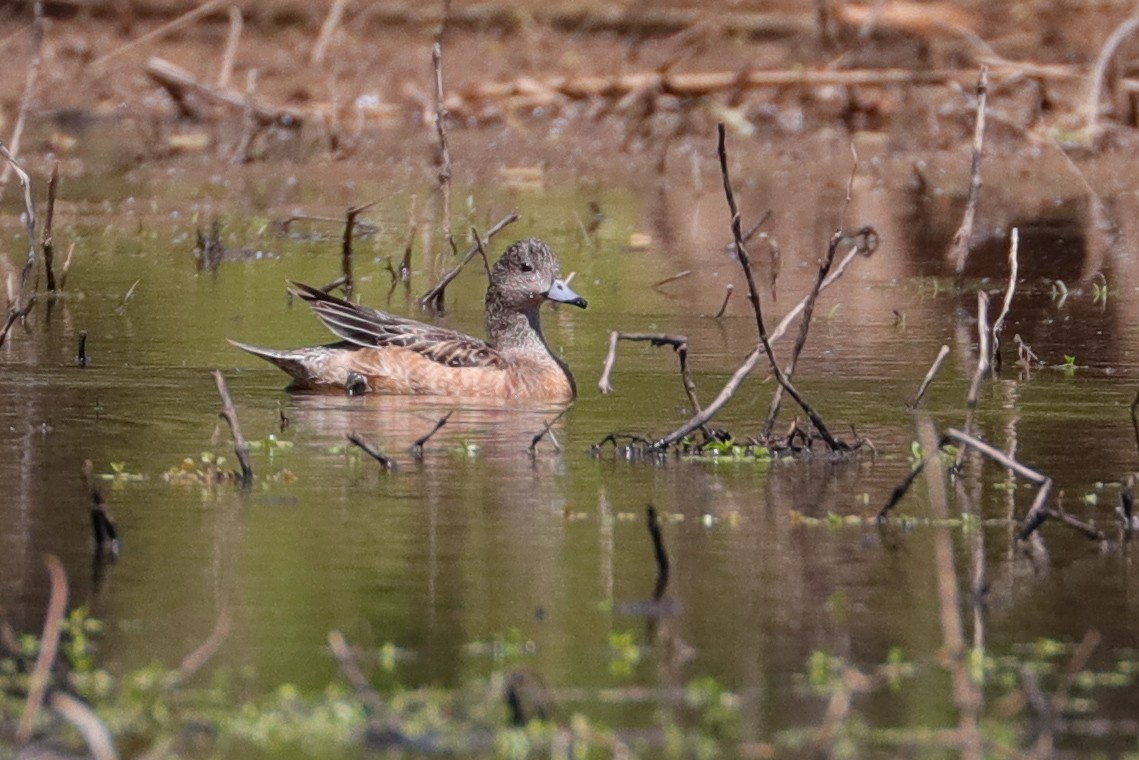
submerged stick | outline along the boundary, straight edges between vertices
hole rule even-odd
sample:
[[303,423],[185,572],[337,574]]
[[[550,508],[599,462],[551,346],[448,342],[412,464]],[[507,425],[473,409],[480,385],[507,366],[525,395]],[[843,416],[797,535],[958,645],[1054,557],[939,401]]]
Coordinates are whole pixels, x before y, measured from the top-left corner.
[[369,456],[379,463],[382,468],[386,471],[390,471],[395,469],[396,465],[395,461],[383,454],[376,448],[363,440],[354,431],[346,434],[347,439],[353,444],[361,449]]
[[657,579],[654,587],[653,600],[658,602],[663,596],[668,586],[670,571],[670,561],[663,540],[658,513],[654,505],[649,504],[646,508],[647,527],[653,544],[654,556],[657,567]]
[[98,483],[94,476],[94,466],[92,460],[86,459],[81,470],[82,480],[87,491],[93,536],[97,554],[103,556],[118,557],[120,546],[116,525],[106,508],[106,502]]
[[720,307],[713,319],[719,320],[724,316],[730,300],[734,291],[734,287],[730,282],[726,287],[724,297]]
[[969,190],[962,222],[953,239],[950,256],[955,265],[955,270],[958,276],[963,273],[970,250],[970,242],[972,237],[980,191],[982,187],[981,168],[984,139],[988,85],[988,66],[982,65],[976,87],[977,107],[972,154]]
[[410,448],[412,455],[417,459],[422,459],[423,455],[423,448],[430,438],[443,427],[444,427],[455,410],[451,410],[436,422],[434,426],[427,434],[416,440]]
[[58,162],[54,162],[47,189],[47,203],[41,240],[47,288],[52,293],[57,292],[57,287],[54,270],[54,247],[52,229],[58,179]]
[[553,426],[563,417],[568,410],[568,407],[562,410],[554,417],[545,423],[542,431],[541,431],[534,436],[529,447],[529,453],[532,458],[536,455],[536,447],[545,436],[549,434],[556,450],[561,450],[561,447],[556,438],[551,431]]
[[451,221],[451,188],[452,166],[446,127],[448,112],[445,103],[442,64],[442,42],[437,39],[433,46],[432,55],[434,74],[435,115],[434,120],[439,141],[441,165],[438,175],[438,186],[442,193],[443,204],[442,233],[450,247],[453,255],[459,255],[452,232]]
[[908,410],[913,411],[918,407],[930,385],[935,378],[950,351],[949,345],[942,345],[937,356],[929,369],[915,394],[905,405]]
[[24,744],[29,740],[47,691],[50,672],[57,655],[63,617],[66,612],[68,597],[68,585],[66,573],[60,560],[53,554],[44,554],[44,561],[50,576],[51,588],[47,614],[40,640],[38,654],[30,677],[27,698],[15,734],[18,744]]
[[214,370],[213,374],[218,392],[223,404],[223,408],[219,415],[223,417],[229,425],[234,442],[235,452],[242,470],[241,477],[242,485],[246,487],[251,484],[253,477],[253,472],[250,462],[249,455],[250,447],[242,432],[236,410],[233,404],[225,378],[219,370]]
[[88,366],[89,360],[86,350],[87,336],[88,335],[86,331],[80,331],[77,353],[77,365],[82,368],[86,368]]
[[[458,264],[442,276],[439,282],[418,299],[419,305],[424,309],[430,308],[440,312],[442,308],[444,295],[446,287],[462,271],[463,267],[479,253],[481,241],[476,235],[476,243],[470,246]],[[487,231],[485,238],[488,241],[507,226],[521,218],[517,211],[512,211]]]

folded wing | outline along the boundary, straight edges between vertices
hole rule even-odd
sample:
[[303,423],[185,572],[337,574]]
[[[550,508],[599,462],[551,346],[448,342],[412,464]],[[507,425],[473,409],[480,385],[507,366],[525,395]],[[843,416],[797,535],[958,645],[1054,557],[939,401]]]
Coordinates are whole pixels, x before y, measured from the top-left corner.
[[293,293],[306,301],[329,330],[342,339],[363,347],[399,347],[407,349],[446,366],[455,367],[504,367],[505,363],[501,355],[483,340],[452,330],[393,315],[341,299],[310,286],[294,282],[290,283]]

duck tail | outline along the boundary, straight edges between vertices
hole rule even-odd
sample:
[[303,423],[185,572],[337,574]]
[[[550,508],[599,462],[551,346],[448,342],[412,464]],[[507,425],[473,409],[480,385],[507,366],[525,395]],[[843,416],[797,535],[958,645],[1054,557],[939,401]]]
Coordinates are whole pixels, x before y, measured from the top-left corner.
[[230,344],[253,355],[263,359],[273,364],[287,373],[299,383],[303,384],[311,382],[314,376],[311,366],[312,354],[312,349],[286,350],[274,350],[251,345],[228,339]]

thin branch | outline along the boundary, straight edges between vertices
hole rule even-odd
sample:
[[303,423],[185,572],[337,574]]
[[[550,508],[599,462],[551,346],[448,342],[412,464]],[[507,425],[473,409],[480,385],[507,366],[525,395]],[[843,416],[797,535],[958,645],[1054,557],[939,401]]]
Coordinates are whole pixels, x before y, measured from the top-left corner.
[[950,258],[954,263],[958,277],[963,273],[970,250],[970,243],[972,237],[980,191],[982,187],[981,168],[984,140],[988,83],[988,67],[983,65],[976,86],[977,108],[974,133],[969,190],[962,222],[953,239]]
[[[832,235],[826,254],[820,265],[816,281],[807,297],[800,323],[800,330],[792,350],[790,359],[783,371],[789,382],[794,375],[798,360],[805,345],[815,305],[823,283],[833,264],[837,249],[843,238],[842,230],[836,230]],[[773,393],[767,418],[763,428],[762,439],[769,438],[779,412],[783,396],[783,388],[781,384]]]
[[43,41],[45,32],[44,8],[42,0],[36,0],[33,4],[34,21],[32,25],[33,39],[33,56],[26,72],[25,84],[12,134],[10,141],[11,149],[10,163],[0,171],[0,187],[6,186],[12,170],[19,168],[15,166],[15,156],[19,155],[24,127],[34,98],[42,56]]
[[366,454],[379,463],[382,468],[386,471],[390,471],[396,469],[396,465],[395,461],[383,454],[376,448],[363,440],[354,431],[346,434],[347,439],[353,444],[363,450]]
[[916,393],[906,404],[907,410],[914,411],[919,406],[928,388],[938,373],[944,361],[950,352],[950,347],[944,344],[940,349],[938,354],[925,376]]
[[206,665],[219,650],[228,637],[232,627],[232,616],[230,608],[227,604],[223,604],[220,610],[214,627],[207,639],[195,649],[185,656],[167,684],[167,688],[177,688],[189,680]]
[[243,27],[243,18],[241,10],[236,6],[231,6],[228,11],[229,19],[229,28],[226,45],[221,63],[217,80],[217,86],[223,89],[228,87]]
[[992,326],[991,333],[990,359],[993,368],[999,371],[1001,363],[1000,350],[1000,335],[1006,317],[1009,311],[1016,288],[1018,270],[1019,228],[1013,228],[1010,235],[1009,264],[1009,280],[1000,311]]
[[250,447],[242,432],[236,410],[233,404],[225,378],[218,369],[212,372],[219,395],[223,403],[223,408],[219,415],[227,421],[234,441],[235,453],[239,461],[242,471],[241,478],[243,487],[247,487],[252,483],[253,473],[249,458]]
[[554,417],[545,423],[542,431],[541,431],[534,436],[529,447],[529,453],[532,458],[536,455],[536,447],[545,436],[549,434],[556,449],[560,450],[560,446],[551,432],[552,427],[563,417],[568,410],[568,407],[562,410]]
[[82,700],[62,690],[53,690],[48,697],[48,704],[52,710],[61,716],[82,735],[94,760],[117,760],[118,755],[109,729],[93,709]]
[[442,42],[437,39],[433,46],[432,57],[434,72],[435,115],[434,120],[440,147],[441,165],[438,176],[438,186],[442,193],[443,207],[442,232],[454,255],[458,254],[451,227],[451,188],[452,166],[446,129],[448,114],[445,103],[442,64]]
[[54,246],[52,230],[58,178],[58,162],[54,162],[47,189],[48,196],[41,241],[47,288],[52,294],[58,290],[54,271]]
[[726,150],[726,128],[721,122],[718,126],[718,150],[725,193],[731,216],[731,226],[740,262],[745,274],[749,290],[749,299],[752,304],[761,343],[777,380],[799,405],[832,451],[836,451],[842,448],[838,442],[831,434],[822,419],[790,383],[781,371],[773,353],[764,322],[757,288],[751,268],[748,254],[742,239],[740,216],[731,185]]
[[[445,290],[448,284],[457,277],[465,265],[479,253],[481,239],[476,235],[476,243],[471,245],[458,264],[442,276],[440,280],[422,296],[417,301],[422,308],[428,308],[440,311],[442,307]],[[515,210],[503,218],[486,232],[485,239],[489,241],[500,231],[520,218],[519,214]]]
[[668,585],[670,573],[670,561],[663,540],[658,513],[654,505],[650,504],[646,508],[646,523],[652,541],[657,569],[657,579],[654,587],[653,600],[659,602],[663,597]]
[[356,224],[356,219],[359,214],[375,205],[379,201],[374,201],[369,203],[349,208],[346,213],[345,227],[342,238],[342,254],[341,259],[343,284],[345,298],[351,299],[354,285],[352,266],[352,252],[353,234]]
[[113,59],[149,42],[183,27],[212,12],[230,0],[208,0],[201,5],[144,35],[121,46],[95,60],[91,65],[91,69],[97,69]]
[[445,426],[455,410],[451,410],[436,422],[433,428],[425,435],[415,441],[410,448],[412,455],[417,459],[422,459],[423,455],[423,447],[434,434]]
[[348,0],[333,0],[328,12],[322,25],[316,42],[313,48],[310,58],[310,64],[315,65],[321,64],[334,35],[340,23]]
[[730,282],[726,287],[724,297],[720,307],[714,317],[714,319],[720,320],[724,316],[730,300],[734,292],[734,287]]

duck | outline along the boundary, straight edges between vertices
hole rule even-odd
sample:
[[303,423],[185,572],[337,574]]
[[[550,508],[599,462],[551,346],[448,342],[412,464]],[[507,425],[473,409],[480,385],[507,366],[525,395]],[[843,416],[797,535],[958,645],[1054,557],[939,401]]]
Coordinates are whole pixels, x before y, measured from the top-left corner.
[[231,340],[231,344],[282,369],[293,378],[291,388],[305,390],[337,389],[385,394],[443,396],[519,401],[570,402],[577,396],[574,377],[567,363],[550,348],[541,329],[539,309],[546,300],[586,308],[588,303],[561,278],[558,259],[547,243],[533,237],[511,244],[491,269],[485,303],[486,340],[354,303],[301,283],[290,283],[290,291],[307,302],[326,327],[341,340],[331,344],[287,350],[268,349]]

